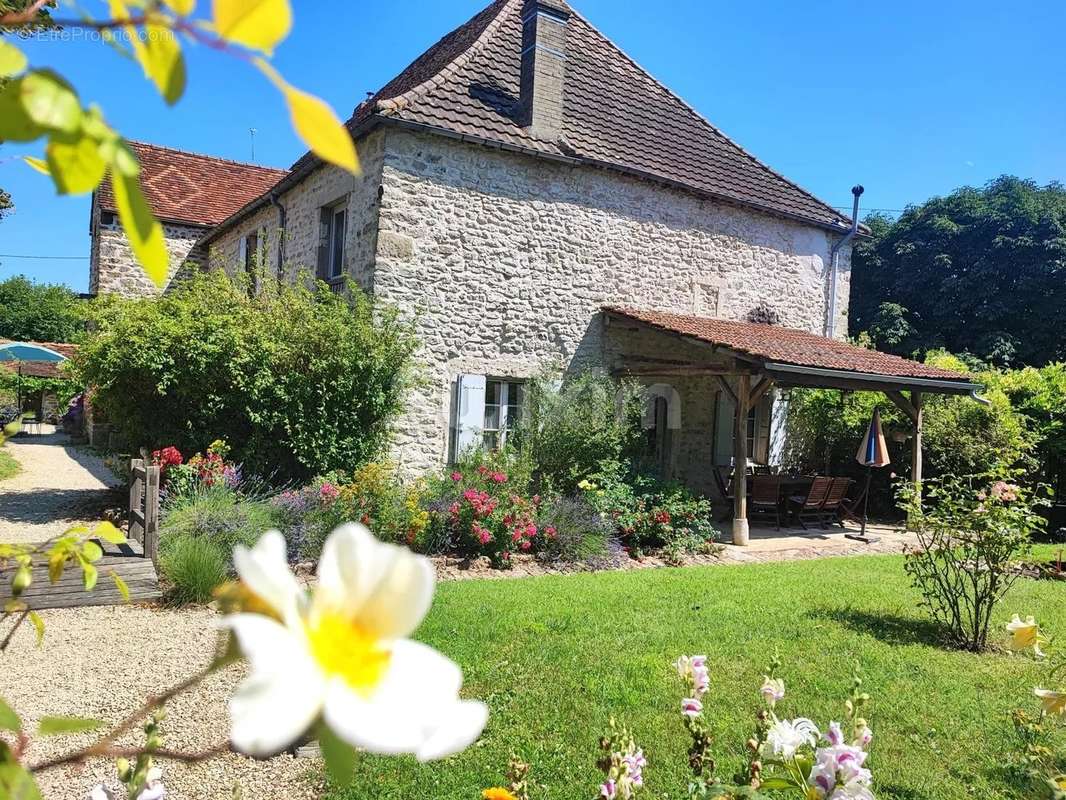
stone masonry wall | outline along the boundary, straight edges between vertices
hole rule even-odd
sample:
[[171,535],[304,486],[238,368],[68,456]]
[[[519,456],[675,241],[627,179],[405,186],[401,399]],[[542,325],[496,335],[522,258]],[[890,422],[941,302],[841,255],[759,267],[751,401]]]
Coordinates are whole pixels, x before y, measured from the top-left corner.
[[[409,397],[408,410],[399,422],[393,453],[408,473],[435,468],[446,458],[455,378],[463,373],[519,378],[532,376],[550,362],[569,368],[604,364],[608,355],[600,306],[614,304],[742,320],[761,303],[775,310],[783,325],[822,333],[826,313],[827,271],[832,235],[821,229],[706,200],[690,194],[601,170],[563,165],[436,136],[389,129],[385,146],[374,289],[378,297],[411,312],[422,343],[420,357],[425,383]],[[687,391],[699,422],[677,456],[677,470],[691,473],[709,446],[711,385]],[[844,250],[838,287],[839,336],[846,331],[850,253]]]
[[[115,214],[109,223],[102,220],[100,211],[94,200],[91,215],[92,244],[91,249],[89,291],[94,294],[117,294],[129,297],[153,296],[165,291],[154,284],[136,260]],[[167,286],[189,270],[198,268],[203,257],[194,247],[197,241],[206,231],[206,227],[163,223],[166,248],[170,257]]]
[[[356,143],[363,173],[355,177],[337,167],[327,165],[317,169],[277,199],[286,209],[286,226],[283,262],[285,280],[294,281],[302,271],[315,275],[321,234],[320,209],[348,197],[348,215],[345,246],[345,261],[349,276],[365,289],[371,289],[377,239],[377,208],[381,176],[384,136],[379,131]],[[231,271],[244,268],[238,262],[241,238],[258,229],[266,233],[267,246],[263,251],[263,268],[266,274],[276,275],[279,211],[271,205],[266,205],[247,218],[226,230],[210,243],[210,264]]]

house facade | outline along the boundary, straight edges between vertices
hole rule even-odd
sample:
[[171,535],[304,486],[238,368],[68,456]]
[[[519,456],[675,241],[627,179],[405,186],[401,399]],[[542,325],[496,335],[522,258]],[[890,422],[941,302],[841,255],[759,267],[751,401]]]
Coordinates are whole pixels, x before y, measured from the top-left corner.
[[[307,154],[285,172],[217,161],[209,170],[243,170],[242,191],[221,192],[209,181],[190,180],[220,218],[209,222],[196,201],[167,230],[175,276],[184,268],[251,268],[291,281],[306,271],[335,286],[349,280],[410,315],[421,343],[419,359],[423,380],[396,426],[394,456],[408,473],[434,469],[469,445],[499,443],[518,410],[524,381],[548,367],[571,371],[590,367],[633,376],[651,386],[648,420],[664,471],[698,489],[712,490],[711,467],[733,461],[735,393],[714,366],[720,353],[675,331],[671,335],[615,310],[632,309],[752,323],[756,332],[768,324],[833,338],[846,333],[852,221],[756,160],[655,80],[561,0],[498,0],[430,49],[354,113],[349,123],[363,168],[356,178]],[[125,273],[133,264],[119,232],[105,226],[109,197],[104,189],[94,201],[93,291],[140,292],[147,287]],[[783,402],[772,390],[760,398],[748,418],[749,457],[760,463],[779,458]],[[156,208],[170,201],[149,192],[149,202]],[[147,170],[146,183],[172,160]],[[249,175],[267,186],[248,191]]]

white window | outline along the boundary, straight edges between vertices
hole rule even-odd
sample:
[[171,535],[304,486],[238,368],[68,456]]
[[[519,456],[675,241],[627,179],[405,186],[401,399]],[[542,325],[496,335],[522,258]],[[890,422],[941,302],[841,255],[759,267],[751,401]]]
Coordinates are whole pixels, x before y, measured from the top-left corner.
[[508,432],[513,430],[520,418],[523,387],[521,381],[499,378],[488,378],[482,375],[462,375],[457,379],[452,460],[473,447],[491,450],[504,447]]
[[522,387],[520,382],[503,380],[487,380],[486,385],[484,422],[483,427],[483,445],[486,450],[496,450],[505,446],[508,431],[513,430],[518,423],[521,410],[521,395]]
[[339,204],[328,209],[328,217],[326,238],[327,248],[327,268],[326,277],[332,279],[344,275],[344,246],[346,230],[346,204]]

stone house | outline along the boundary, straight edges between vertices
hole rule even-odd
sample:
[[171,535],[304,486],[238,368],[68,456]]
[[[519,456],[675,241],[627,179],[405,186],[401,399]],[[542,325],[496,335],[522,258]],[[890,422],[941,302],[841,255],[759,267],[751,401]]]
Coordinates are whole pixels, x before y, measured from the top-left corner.
[[[348,124],[361,158],[362,174],[355,178],[307,153],[285,173],[141,145],[151,203],[167,221],[175,273],[191,262],[241,270],[256,262],[286,281],[307,270],[335,286],[347,279],[412,315],[421,343],[422,388],[412,394],[397,427],[394,456],[411,473],[436,468],[465,446],[501,441],[520,404],[523,381],[552,364],[570,370],[594,366],[654,384],[648,411],[649,438],[666,472],[702,490],[712,489],[711,467],[733,462],[736,436],[742,434],[750,460],[763,463],[780,457],[782,395],[776,388],[755,397],[745,426],[735,425],[737,370],[745,348],[687,334],[685,319],[737,321],[742,345],[788,329],[834,345],[846,334],[852,221],[753,157],[641,68],[563,0],[497,0],[423,54],[354,112]],[[120,233],[104,223],[110,202],[105,189],[94,200],[93,286],[96,291],[141,291]],[[183,193],[180,213],[172,213],[175,191]],[[665,312],[673,317],[643,318],[643,312]]]

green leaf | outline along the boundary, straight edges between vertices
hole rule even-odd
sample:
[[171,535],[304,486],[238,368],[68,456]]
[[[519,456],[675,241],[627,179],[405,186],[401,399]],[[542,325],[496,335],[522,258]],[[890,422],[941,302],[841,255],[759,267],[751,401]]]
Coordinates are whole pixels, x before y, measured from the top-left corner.
[[67,133],[74,133],[79,130],[82,118],[82,109],[77,96],[73,89],[61,76],[48,68],[31,72],[21,78],[19,94],[20,101],[28,117],[35,123],[45,129]]
[[28,617],[34,628],[36,633],[36,644],[38,647],[43,643],[45,632],[45,625],[43,620],[37,612],[30,611]]
[[137,176],[124,175],[117,159],[110,173],[116,204],[121,222],[134,254],[150,278],[161,288],[165,283],[168,273],[168,257],[161,225],[154,217],[144,197]]
[[147,36],[145,58],[142,66],[168,104],[172,105],[180,99],[184,92],[186,84],[186,68],[180,44],[175,34],[166,25],[148,24],[145,28]]
[[98,579],[98,569],[90,563],[84,562],[81,565],[83,573],[83,580],[85,591],[91,591],[95,586]]
[[214,0],[212,10],[215,31],[225,40],[270,54],[276,45],[288,35],[292,24],[292,13],[288,0]]
[[0,77],[11,77],[17,75],[25,70],[28,64],[28,60],[23,52],[8,41],[0,39]]
[[0,93],[0,141],[30,142],[37,139],[45,133],[44,129],[30,118],[21,101],[21,89],[23,77],[8,83]]
[[41,800],[42,797],[31,773],[19,764],[14,762],[0,763],[0,800]]
[[69,716],[46,716],[39,721],[38,734],[44,736],[71,734],[84,732],[97,729],[105,724],[102,720]]
[[51,177],[52,173],[47,161],[31,156],[24,156],[23,159],[26,164],[35,170]]
[[357,756],[356,750],[339,738],[324,724],[320,724],[317,728],[316,734],[319,742],[322,754],[330,779],[341,788],[350,784],[353,777],[356,764]]
[[761,780],[760,784],[760,788],[768,790],[784,790],[796,788],[796,784],[793,780],[778,776],[771,776]]
[[125,543],[126,539],[123,533],[114,524],[105,521],[98,524],[92,531],[93,535],[109,543],[119,545]]
[[17,733],[21,730],[21,722],[16,712],[0,697],[0,729]]
[[290,86],[273,67],[263,59],[257,58],[254,63],[282,93],[288,105],[292,124],[298,135],[315,155],[354,174],[358,174],[360,170],[357,154],[350,132],[326,103],[319,98]]
[[45,149],[50,173],[60,194],[83,194],[95,190],[102,180],[106,171],[106,165],[100,155],[97,142],[84,135],[70,143],[53,137]]
[[87,540],[82,544],[82,553],[86,560],[90,562],[95,562],[101,559],[103,555],[102,548],[95,541]]
[[125,581],[121,578],[115,570],[111,570],[109,574],[112,580],[123,599],[125,603],[130,603],[130,594],[128,586]]

